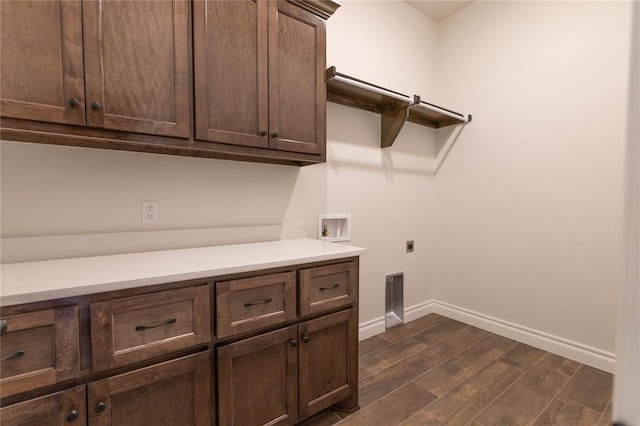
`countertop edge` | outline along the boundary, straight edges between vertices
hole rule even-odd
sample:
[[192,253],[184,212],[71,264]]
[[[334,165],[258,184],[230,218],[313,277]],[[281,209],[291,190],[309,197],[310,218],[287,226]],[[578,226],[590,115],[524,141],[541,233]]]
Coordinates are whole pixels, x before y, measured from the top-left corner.
[[[365,249],[338,243],[325,242],[311,239],[295,239],[256,243],[252,243],[150,252],[66,259],[1,265],[0,307],[12,306],[23,304],[155,285],[173,282],[211,278],[219,276],[332,260],[336,260],[364,255]],[[129,266],[130,274],[117,273],[118,278],[111,279],[110,277],[97,281],[90,279],[95,271],[86,272],[84,282],[82,272],[77,280],[66,285],[61,284],[72,268],[81,268],[83,262],[89,270],[95,264],[110,266],[136,261],[143,263],[133,267]],[[174,267],[170,273],[151,274],[144,272],[156,261],[161,262],[167,258],[183,260],[185,268]],[[201,258],[208,255],[216,255],[230,258],[225,263],[217,260],[209,266]],[[245,249],[252,251],[247,261],[240,261],[238,253]],[[49,287],[37,287],[44,277],[53,284]],[[290,256],[289,251],[301,253]],[[16,291],[16,286],[20,287],[21,291]],[[21,279],[24,283],[16,283]]]

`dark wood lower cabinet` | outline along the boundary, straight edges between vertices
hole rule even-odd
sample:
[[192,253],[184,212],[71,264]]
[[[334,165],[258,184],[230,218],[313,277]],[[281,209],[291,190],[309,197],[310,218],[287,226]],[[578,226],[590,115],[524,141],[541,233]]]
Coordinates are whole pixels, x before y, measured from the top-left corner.
[[357,406],[357,330],[355,310],[350,309],[226,345],[218,348],[218,407],[220,426],[237,425],[247,426],[272,425],[292,425],[305,418],[344,400],[346,407],[350,404]]
[[250,338],[218,348],[218,412],[220,425],[234,425],[253,426],[269,424],[274,425],[288,425],[295,424],[297,420],[297,349],[298,343],[296,325]]
[[[134,289],[0,308],[0,344],[2,363],[0,367],[0,425],[5,426],[60,426],[64,425],[115,426],[145,425],[230,426],[293,425],[327,408],[349,411],[358,409],[358,257],[249,273],[164,284],[147,291]],[[211,330],[218,328],[218,336],[212,335]]]
[[85,385],[77,387],[12,405],[0,409],[0,423],[4,426],[24,426],[28,425],[49,426],[59,426],[66,425],[79,426],[87,424],[86,407],[86,400]]
[[211,425],[212,385],[210,350],[133,371],[87,384],[89,425],[94,426],[110,425],[114,426],[137,425],[194,425],[198,426]]
[[346,401],[342,404],[345,410],[353,410],[357,408],[358,356],[358,330],[357,321],[354,309],[333,314],[303,323],[299,327],[300,342],[299,355],[299,415],[301,419],[312,415],[351,396],[355,396],[354,403]]

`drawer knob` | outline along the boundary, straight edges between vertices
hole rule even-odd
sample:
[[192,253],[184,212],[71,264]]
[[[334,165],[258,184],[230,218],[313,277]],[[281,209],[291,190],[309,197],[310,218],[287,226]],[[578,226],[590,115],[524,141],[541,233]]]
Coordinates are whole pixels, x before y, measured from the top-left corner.
[[328,290],[335,289],[340,287],[340,283],[336,283],[331,286],[321,287],[320,286],[319,290],[322,291]]
[[290,342],[291,346],[296,347],[298,346],[298,340],[294,339],[290,339],[289,344]]
[[99,102],[93,102],[91,105],[92,109],[96,111],[100,110],[102,106],[101,105]]
[[279,136],[279,134],[277,133],[272,133],[271,137],[274,138],[278,138]]
[[79,100],[77,98],[73,98],[69,100],[69,102],[70,106],[75,107],[79,106],[80,104]]
[[257,305],[266,304],[272,302],[272,298],[268,298],[266,299],[261,300],[257,301],[249,302],[244,303],[244,307],[249,307]]
[[66,418],[67,422],[72,422],[78,419],[79,418],[79,414],[77,410],[74,409],[70,411]]
[[177,319],[175,317],[164,322],[158,324],[152,325],[137,325],[135,328],[136,331],[142,331],[148,329],[156,328],[165,326],[176,323]]
[[0,359],[2,361],[6,361],[12,359],[18,358],[23,356],[27,353],[24,350],[20,349]]
[[94,409],[96,413],[98,413],[103,412],[106,408],[106,404],[103,402],[99,402],[95,405]]
[[7,327],[8,325],[6,320],[0,320],[0,336],[5,334],[7,330]]
[[259,135],[259,136],[263,137],[267,135],[269,133],[265,130],[264,130],[260,132]]
[[308,334],[305,334],[301,337],[302,339],[305,343],[309,343],[310,339]]

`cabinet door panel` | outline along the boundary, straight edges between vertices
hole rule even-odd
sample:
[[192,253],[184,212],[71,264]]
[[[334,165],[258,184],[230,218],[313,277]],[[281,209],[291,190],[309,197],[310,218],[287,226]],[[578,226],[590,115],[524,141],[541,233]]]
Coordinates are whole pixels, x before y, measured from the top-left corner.
[[357,391],[357,319],[353,309],[340,312],[303,323],[299,326],[300,339],[299,360],[300,366],[299,409],[300,417],[303,418],[314,414],[346,398],[354,395]]
[[79,426],[86,425],[86,403],[85,386],[83,385],[71,389],[55,393],[38,398],[15,404],[0,409],[0,417],[4,426],[25,426],[29,425],[48,426]]
[[[58,0],[50,1],[37,0],[35,1],[2,1],[0,17],[0,31],[1,59],[0,110],[2,116],[58,123],[83,125],[85,120],[84,109],[84,88],[81,9],[80,0],[62,1]],[[76,99],[79,103],[74,106],[68,101]]]
[[194,6],[194,60],[196,115],[196,138],[200,140],[266,148],[268,145],[267,130],[267,33],[266,2],[247,0],[225,1],[214,0],[210,1],[195,1]]
[[269,114],[270,132],[279,134],[277,138],[270,138],[270,147],[274,149],[304,153],[321,154],[325,152],[326,126],[325,39],[325,22],[316,16],[285,1],[279,1],[270,3],[269,26]]
[[232,425],[254,426],[263,425],[294,425],[297,420],[297,349],[290,341],[297,343],[297,327],[289,327],[234,343],[218,348],[219,406],[219,420],[221,426]]
[[88,384],[88,401],[89,425],[110,425],[114,426],[137,425],[195,425],[199,426],[210,425],[212,416],[211,409],[211,364],[210,351],[196,354],[144,368]]
[[84,23],[87,101],[87,121],[90,126],[134,132],[183,137],[188,137],[190,133],[189,114],[189,3],[184,1],[99,1],[88,1],[83,4]]

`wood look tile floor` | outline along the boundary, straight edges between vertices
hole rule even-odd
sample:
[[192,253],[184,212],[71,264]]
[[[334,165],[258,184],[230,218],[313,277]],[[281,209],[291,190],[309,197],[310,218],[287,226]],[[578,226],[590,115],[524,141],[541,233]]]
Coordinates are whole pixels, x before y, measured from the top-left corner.
[[612,375],[602,371],[436,314],[431,314],[360,342],[359,366],[360,382],[360,410],[352,414],[327,411],[301,423],[305,426],[353,425],[380,426],[499,425],[568,425],[573,426],[606,425],[611,424]]

